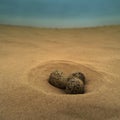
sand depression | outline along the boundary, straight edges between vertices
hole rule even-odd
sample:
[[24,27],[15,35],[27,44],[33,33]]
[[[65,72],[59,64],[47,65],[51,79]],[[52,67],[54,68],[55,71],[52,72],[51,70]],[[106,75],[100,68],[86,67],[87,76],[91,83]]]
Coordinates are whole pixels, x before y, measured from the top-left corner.
[[86,80],[87,84],[85,88],[85,92],[86,94],[90,93],[89,94],[93,92],[98,92],[100,88],[101,90],[103,85],[104,87],[105,82],[104,77],[100,73],[89,68],[81,64],[74,62],[70,61],[58,60],[53,60],[55,61],[50,61],[46,62],[41,65],[39,65],[30,70],[29,74],[28,75],[28,84],[43,92],[45,92],[47,94],[51,94],[64,95],[64,92],[61,90],[52,86],[48,83],[48,79],[51,72],[55,70],[59,70],[64,72],[66,76],[67,76],[72,73],[78,71],[83,72],[85,74],[86,78]]

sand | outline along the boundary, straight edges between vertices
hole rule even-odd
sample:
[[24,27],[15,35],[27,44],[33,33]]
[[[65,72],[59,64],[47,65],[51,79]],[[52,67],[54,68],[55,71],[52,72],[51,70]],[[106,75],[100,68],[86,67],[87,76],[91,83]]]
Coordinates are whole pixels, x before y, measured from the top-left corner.
[[[112,26],[93,28],[71,29],[45,29],[26,27],[10,26],[0,25],[0,120],[120,120],[120,26]],[[73,72],[79,71],[85,73],[86,79],[85,94],[70,95],[65,93],[63,90],[54,87],[49,84],[47,80],[50,72],[57,69],[64,72],[66,76]]]

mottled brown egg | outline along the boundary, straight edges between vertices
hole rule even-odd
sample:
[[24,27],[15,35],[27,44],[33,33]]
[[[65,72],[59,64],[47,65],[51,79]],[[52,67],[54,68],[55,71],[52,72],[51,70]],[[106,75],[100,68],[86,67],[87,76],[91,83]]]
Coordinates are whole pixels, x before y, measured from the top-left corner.
[[68,83],[67,81],[65,92],[68,94],[83,94],[84,92],[84,85],[83,81],[76,77],[71,77],[73,78],[69,79]]
[[48,80],[50,84],[58,88],[65,89],[66,87],[66,80],[63,76],[63,72],[57,71],[58,70],[54,71],[50,74],[49,79],[50,80]]
[[85,83],[85,77],[83,73],[79,72],[74,72],[76,73],[72,73],[68,78],[68,82],[69,80],[70,79],[74,77],[78,78],[83,81],[84,85]]

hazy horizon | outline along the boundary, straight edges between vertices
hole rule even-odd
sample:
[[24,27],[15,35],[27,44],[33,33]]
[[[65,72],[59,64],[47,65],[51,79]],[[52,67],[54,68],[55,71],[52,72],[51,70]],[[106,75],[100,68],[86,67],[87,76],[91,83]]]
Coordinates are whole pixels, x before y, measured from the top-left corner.
[[6,0],[1,0],[0,3],[0,24],[20,25],[28,26],[47,27],[73,27],[87,27],[107,25],[113,25],[120,24],[120,1],[118,0],[90,0],[92,1],[86,0],[74,0],[76,1],[68,0],[20,0],[10,0],[12,1]]

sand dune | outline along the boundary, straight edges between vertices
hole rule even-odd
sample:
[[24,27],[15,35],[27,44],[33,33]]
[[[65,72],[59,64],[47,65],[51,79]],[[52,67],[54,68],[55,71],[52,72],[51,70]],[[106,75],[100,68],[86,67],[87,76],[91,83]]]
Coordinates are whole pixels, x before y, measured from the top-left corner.
[[[0,120],[66,120],[120,120],[120,26],[113,26],[94,28],[72,29],[44,29],[25,27],[10,26],[0,25]],[[50,85],[47,80],[49,73],[56,69],[60,70],[64,72],[66,76],[73,72],[80,71],[84,73],[86,77],[86,81],[85,94],[70,95],[61,90]]]

